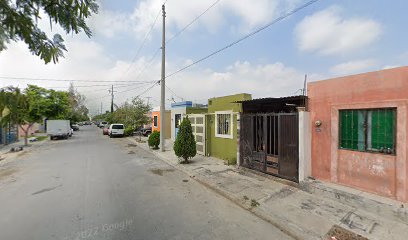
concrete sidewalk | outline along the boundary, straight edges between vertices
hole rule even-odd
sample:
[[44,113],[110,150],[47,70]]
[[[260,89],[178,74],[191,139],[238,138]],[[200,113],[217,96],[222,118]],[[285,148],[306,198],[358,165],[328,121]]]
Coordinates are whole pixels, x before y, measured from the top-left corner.
[[296,239],[329,239],[329,236],[336,236],[336,240],[345,239],[407,239],[408,229],[408,212],[402,203],[374,196],[354,193],[352,189],[338,187],[316,181],[311,181],[301,184],[294,183],[267,175],[264,175],[234,166],[226,166],[222,160],[198,155],[188,164],[180,164],[172,149],[172,141],[167,141],[166,151],[150,150],[146,143],[138,143],[135,138],[127,138],[130,142],[135,143],[140,147],[151,152],[164,161],[187,174],[192,178],[251,212],[261,218],[269,222]]
[[[11,161],[17,156],[25,152],[31,151],[42,145],[46,142],[50,140],[46,139],[45,139],[41,141],[31,142],[29,142],[28,146],[24,146],[24,138],[20,138],[19,140],[10,144],[4,145],[0,145],[0,166],[2,166],[10,161]],[[11,152],[12,147],[13,148],[17,148],[18,147],[23,147],[23,150],[18,152]],[[44,134],[40,134],[37,136],[44,136]]]

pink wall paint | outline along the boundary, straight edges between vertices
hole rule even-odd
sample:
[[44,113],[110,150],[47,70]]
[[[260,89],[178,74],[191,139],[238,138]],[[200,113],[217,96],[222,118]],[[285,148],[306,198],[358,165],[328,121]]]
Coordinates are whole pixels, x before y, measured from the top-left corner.
[[[30,128],[30,129],[28,133],[28,136],[34,135],[35,132],[40,130],[40,124],[36,123]],[[18,131],[20,137],[24,137],[25,135],[25,133],[19,126]],[[28,125],[23,125],[22,127],[25,129],[27,129]]]
[[[386,70],[336,78],[323,81],[308,83],[309,108],[311,113],[312,133],[312,174],[315,178],[346,185],[403,201],[408,202],[408,165],[407,161],[408,151],[407,145],[408,93],[408,66]],[[338,149],[338,137],[339,109],[346,109],[385,108],[383,107],[397,107],[397,128],[396,155],[391,155],[343,150]],[[314,124],[318,119],[323,123],[318,131]]]

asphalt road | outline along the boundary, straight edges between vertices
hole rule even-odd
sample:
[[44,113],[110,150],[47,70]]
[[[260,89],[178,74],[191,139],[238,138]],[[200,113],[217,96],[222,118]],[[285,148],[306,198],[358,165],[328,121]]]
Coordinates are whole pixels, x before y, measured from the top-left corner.
[[8,240],[89,239],[212,239],[291,239],[278,229],[239,207],[208,189],[156,158],[152,154],[134,146],[129,146],[126,139],[111,139],[101,134],[101,130],[93,126],[83,126],[71,139],[48,142],[30,153],[23,154],[13,161],[0,168],[0,239]]

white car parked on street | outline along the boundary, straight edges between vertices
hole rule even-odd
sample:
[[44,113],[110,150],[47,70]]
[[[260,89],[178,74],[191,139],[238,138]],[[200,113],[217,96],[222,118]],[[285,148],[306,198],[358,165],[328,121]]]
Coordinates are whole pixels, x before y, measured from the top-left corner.
[[112,138],[112,137],[117,136],[123,137],[124,135],[124,125],[122,124],[111,124],[108,131],[108,135]]

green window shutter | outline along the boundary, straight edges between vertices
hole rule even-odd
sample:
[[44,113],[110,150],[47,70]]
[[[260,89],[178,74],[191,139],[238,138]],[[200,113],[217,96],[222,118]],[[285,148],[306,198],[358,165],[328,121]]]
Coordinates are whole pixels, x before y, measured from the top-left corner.
[[340,118],[340,148],[349,148],[349,142],[350,144],[349,136],[349,132],[348,130],[351,125],[351,124],[349,121],[350,111],[346,110],[342,110],[339,112]]
[[359,136],[359,111],[357,110],[352,110],[352,118],[351,129],[348,131],[351,131],[351,144],[349,148],[354,150],[358,150]]
[[395,127],[396,109],[379,109],[377,110],[372,110],[372,123],[371,134],[372,144],[371,148],[374,150],[386,149],[389,148],[393,150],[395,149]]
[[357,150],[358,148],[358,127],[359,123],[358,112],[353,110],[341,110],[340,112],[339,110],[340,120],[340,148]]

